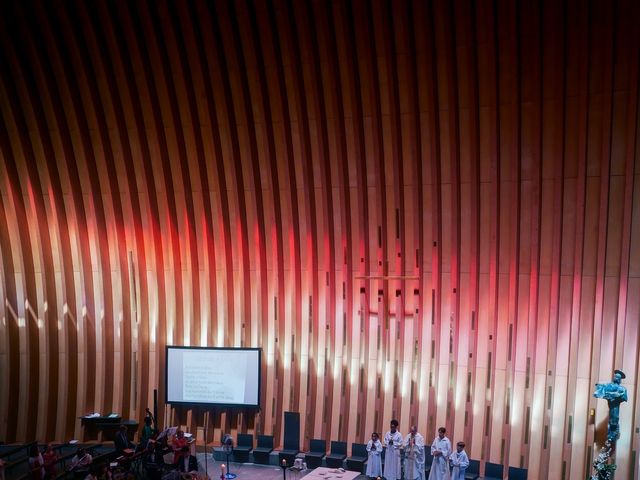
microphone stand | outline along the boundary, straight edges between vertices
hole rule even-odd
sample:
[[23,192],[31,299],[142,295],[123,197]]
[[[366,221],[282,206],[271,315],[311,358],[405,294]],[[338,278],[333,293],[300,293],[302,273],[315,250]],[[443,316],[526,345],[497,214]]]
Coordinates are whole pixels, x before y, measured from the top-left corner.
[[208,479],[208,458],[206,446],[207,434],[207,420],[209,419],[205,419],[204,432],[204,443],[205,463],[205,471]]
[[226,444],[225,443],[224,448],[226,454],[227,462],[227,472],[225,476],[225,478],[230,480],[234,479],[238,476],[235,474],[230,472],[230,463],[229,459],[232,452],[232,448],[233,448],[231,444]]

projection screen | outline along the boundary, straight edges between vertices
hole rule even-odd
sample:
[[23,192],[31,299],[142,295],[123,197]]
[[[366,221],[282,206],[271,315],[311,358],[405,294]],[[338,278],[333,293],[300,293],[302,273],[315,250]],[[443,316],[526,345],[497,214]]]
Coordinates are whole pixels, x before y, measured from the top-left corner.
[[259,407],[261,376],[261,348],[227,348],[166,346],[166,404],[199,404],[225,406]]

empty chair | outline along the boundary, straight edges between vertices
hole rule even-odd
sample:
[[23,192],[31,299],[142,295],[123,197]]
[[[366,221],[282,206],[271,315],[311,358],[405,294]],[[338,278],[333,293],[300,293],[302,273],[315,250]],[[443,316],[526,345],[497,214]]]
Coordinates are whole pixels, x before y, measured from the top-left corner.
[[293,466],[295,459],[299,452],[299,449],[295,448],[287,448],[285,444],[285,447],[278,453],[279,459],[279,464],[282,464],[283,460],[285,461],[287,466]]
[[253,457],[255,463],[265,464],[269,464],[269,456],[273,449],[273,440],[274,440],[272,435],[257,435],[257,445],[255,449],[253,449]]
[[310,451],[305,454],[305,461],[309,469],[310,468],[316,468],[321,466],[322,460],[326,454],[326,441],[321,439],[310,439]]
[[527,469],[520,468],[514,467],[509,467],[508,472],[508,476],[509,480],[527,480],[528,476],[527,473]]
[[234,450],[234,460],[238,462],[248,462],[249,457],[249,453],[253,450],[253,434],[237,434],[237,444]]
[[487,462],[485,465],[485,471],[483,479],[487,480],[503,480],[504,476],[504,468],[502,464],[498,464]]
[[347,442],[337,441],[331,441],[331,450],[330,454],[326,456],[326,463],[328,467],[333,468],[341,468],[346,457],[347,447]]
[[477,460],[470,460],[469,465],[465,473],[465,480],[477,480],[479,477],[480,466],[480,462]]
[[292,466],[296,457],[300,450],[300,446],[299,442],[300,436],[300,416],[298,412],[284,412],[284,435],[283,448],[279,453],[279,462],[281,465],[284,460],[288,466]]
[[368,453],[366,449],[367,445],[358,443],[352,443],[352,455],[346,459],[347,470],[356,471],[362,473],[364,472],[364,467],[368,459]]

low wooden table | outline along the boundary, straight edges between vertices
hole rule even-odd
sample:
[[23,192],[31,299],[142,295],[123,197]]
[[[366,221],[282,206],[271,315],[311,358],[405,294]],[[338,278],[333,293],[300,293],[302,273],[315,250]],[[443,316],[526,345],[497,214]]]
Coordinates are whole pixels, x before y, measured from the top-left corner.
[[347,471],[342,472],[338,469],[325,467],[318,467],[308,474],[303,477],[303,480],[353,480],[361,474],[359,472]]

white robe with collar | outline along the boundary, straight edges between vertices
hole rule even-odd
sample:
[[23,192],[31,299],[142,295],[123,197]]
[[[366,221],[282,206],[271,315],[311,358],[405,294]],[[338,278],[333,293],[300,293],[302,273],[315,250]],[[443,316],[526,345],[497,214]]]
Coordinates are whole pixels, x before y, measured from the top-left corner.
[[453,466],[451,478],[453,480],[464,480],[466,470],[469,465],[469,459],[467,454],[463,449],[460,453],[456,451],[451,454],[450,458],[452,466]]
[[410,433],[404,438],[405,468],[405,480],[422,480],[424,477],[424,466],[425,460],[424,443],[424,439],[422,435],[418,433],[412,438]]
[[[401,473],[400,451],[403,441],[403,436],[398,430],[393,434],[389,431],[384,435],[383,445],[386,446],[384,469],[384,477],[388,480],[397,480],[401,479],[402,471]],[[394,442],[391,444],[391,440]]]
[[382,475],[382,465],[381,461],[382,445],[378,439],[374,444],[370,439],[366,448],[368,452],[368,458],[366,470],[366,477],[377,477]]
[[446,436],[441,439],[438,434],[432,442],[431,451],[432,455],[437,451],[442,452],[442,455],[434,456],[429,476],[429,480],[450,480],[449,463],[449,457],[451,453],[451,442]]

